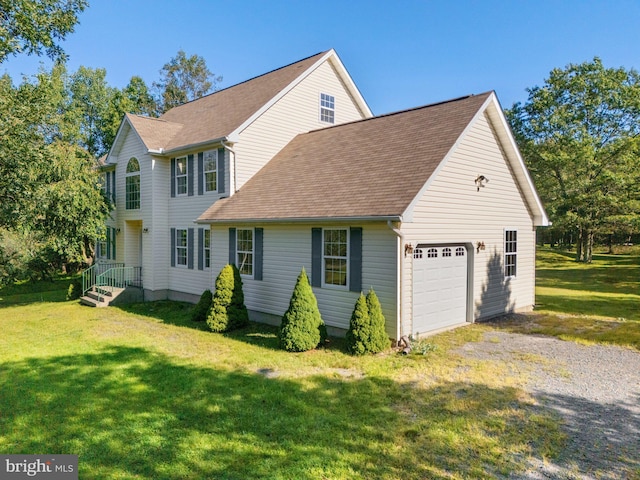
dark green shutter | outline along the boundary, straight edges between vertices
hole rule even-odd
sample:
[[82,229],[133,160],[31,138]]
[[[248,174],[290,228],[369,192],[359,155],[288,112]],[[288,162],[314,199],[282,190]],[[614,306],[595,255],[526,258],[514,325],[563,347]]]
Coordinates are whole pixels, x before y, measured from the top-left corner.
[[194,196],[194,158],[193,154],[189,154],[187,158],[187,190],[188,196]]
[[322,228],[312,228],[312,258],[311,281],[312,286],[319,287],[322,285]]
[[262,280],[263,278],[263,228],[255,228],[254,253],[254,280]]
[[236,228],[229,228],[229,264],[236,264]]
[[198,195],[203,195],[204,191],[204,153],[199,151],[198,156],[198,179],[197,183],[198,187]]
[[176,195],[176,159],[171,157],[171,197],[175,197]]
[[111,252],[111,259],[116,260],[116,235],[117,231],[115,227],[111,229],[112,238],[111,247],[112,251]]
[[217,158],[217,189],[218,193],[225,193],[225,169],[226,165],[225,160],[225,148],[219,148]]
[[187,228],[187,265],[189,269],[194,269],[194,228]]
[[107,259],[111,259],[111,228],[107,226],[106,233],[106,252],[99,252],[103,255],[106,253],[106,257]]
[[350,237],[349,276],[349,287],[350,291],[358,292],[362,292],[362,233],[363,231],[361,227],[350,227]]
[[204,268],[204,229],[202,228],[198,228],[198,270],[203,270]]
[[176,231],[175,227],[170,229],[171,239],[171,266],[175,268],[176,262]]

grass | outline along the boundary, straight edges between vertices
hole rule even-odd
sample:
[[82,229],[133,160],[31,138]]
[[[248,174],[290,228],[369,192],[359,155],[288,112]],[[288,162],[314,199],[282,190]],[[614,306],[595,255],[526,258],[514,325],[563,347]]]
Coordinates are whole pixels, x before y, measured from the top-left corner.
[[213,334],[188,320],[192,306],[171,301],[132,305],[125,308],[94,309],[63,301],[68,281],[61,279],[53,283],[17,286],[0,291],[0,453],[68,453],[80,455],[80,479],[424,479],[495,478],[525,469],[528,457],[553,458],[562,448],[564,438],[556,417],[536,404],[521,388],[527,376],[510,373],[501,363],[468,359],[455,352],[458,347],[479,339],[489,326],[475,325],[432,337],[411,355],[386,354],[354,358],[344,353],[343,341],[334,338],[326,348],[294,355],[278,349],[275,328],[256,324],[228,335]]
[[[0,289],[0,453],[72,453],[80,456],[80,478],[87,479],[432,479],[500,478],[527,468],[529,457],[551,461],[562,453],[565,438],[557,416],[535,402],[523,389],[528,373],[498,360],[472,360],[457,353],[460,347],[495,329],[544,334],[587,343],[611,343],[640,349],[640,255],[595,255],[593,265],[576,264],[570,254],[544,248],[538,253],[538,308],[534,316],[515,316],[499,324],[478,324],[430,337],[415,344],[412,355],[385,354],[360,357],[346,355],[343,340],[334,339],[324,348],[296,355],[279,350],[275,328],[256,324],[227,335],[211,334],[204,324],[189,321],[192,305],[166,301],[95,310],[64,300],[70,278],[61,277],[52,282],[27,283]],[[543,368],[554,368],[549,359],[527,356],[522,359]]]
[[511,327],[520,331],[557,336],[564,339],[590,343],[602,343],[622,345],[640,349],[640,255],[627,253],[618,255],[596,254],[591,265],[574,262],[574,253],[549,249],[539,249],[537,257],[536,313],[533,324],[530,317],[520,322],[516,316],[510,323]]

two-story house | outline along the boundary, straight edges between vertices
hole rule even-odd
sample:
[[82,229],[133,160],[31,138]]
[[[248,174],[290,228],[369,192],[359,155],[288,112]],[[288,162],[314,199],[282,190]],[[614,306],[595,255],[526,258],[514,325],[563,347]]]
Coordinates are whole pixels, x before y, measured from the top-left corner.
[[104,259],[140,269],[145,300],[167,299],[196,301],[205,289],[213,289],[215,278],[225,263],[236,263],[242,275],[246,302],[253,320],[277,323],[286,309],[297,276],[303,266],[309,274],[325,323],[337,329],[346,329],[357,295],[373,286],[381,300],[390,338],[433,331],[514,310],[531,309],[534,303],[535,269],[535,227],[549,223],[493,91],[392,114],[374,117],[335,51],[329,50],[175,108],[157,118],[126,115],[104,166],[106,189],[117,199],[106,240],[98,249]]

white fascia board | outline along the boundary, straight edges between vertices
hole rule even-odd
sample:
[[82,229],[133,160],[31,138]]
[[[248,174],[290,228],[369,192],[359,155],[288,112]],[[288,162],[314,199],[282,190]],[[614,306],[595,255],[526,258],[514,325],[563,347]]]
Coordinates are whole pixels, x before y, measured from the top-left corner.
[[527,201],[534,217],[534,222],[535,226],[549,226],[550,222],[532,180],[516,142],[510,127],[495,93],[490,96],[491,103],[485,107],[490,118],[494,124],[494,128],[497,132],[505,152]]
[[270,218],[272,219],[258,218],[226,219],[219,220],[211,219],[203,220],[195,219],[193,223],[204,224],[252,224],[256,223],[263,224],[329,224],[333,223],[384,222],[390,221],[395,222],[403,222],[402,216],[392,215],[390,216],[367,216],[345,217],[303,217],[281,218]]
[[360,109],[366,118],[371,118],[373,114],[365,100],[336,52],[332,48],[331,52],[334,54],[331,59],[334,65],[349,91],[358,105]]

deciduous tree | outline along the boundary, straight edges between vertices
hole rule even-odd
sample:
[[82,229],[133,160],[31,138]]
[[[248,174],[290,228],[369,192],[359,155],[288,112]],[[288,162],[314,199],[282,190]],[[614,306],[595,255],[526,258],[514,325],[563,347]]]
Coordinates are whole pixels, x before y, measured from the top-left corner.
[[552,70],[544,85],[528,89],[528,100],[523,104],[517,103],[507,113],[520,148],[549,214],[557,228],[574,229],[577,233],[577,260],[591,262],[594,237],[597,233],[605,233],[623,224],[634,225],[640,214],[640,170],[639,166],[640,102],[640,76],[637,71],[620,68],[606,68],[598,57],[591,61]]

